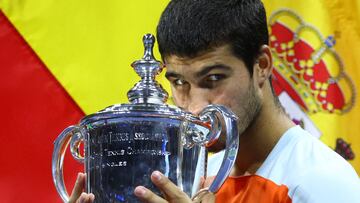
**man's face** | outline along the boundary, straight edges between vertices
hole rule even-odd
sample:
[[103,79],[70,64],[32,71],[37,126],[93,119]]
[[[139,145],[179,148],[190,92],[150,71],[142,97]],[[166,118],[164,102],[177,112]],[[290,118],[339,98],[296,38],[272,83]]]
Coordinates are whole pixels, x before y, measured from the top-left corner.
[[199,55],[194,58],[183,58],[173,55],[165,58],[165,62],[167,69],[166,77],[170,81],[173,98],[176,105],[194,114],[199,114],[203,108],[210,104],[220,104],[229,107],[239,118],[238,126],[240,135],[247,128],[257,115],[261,107],[261,102],[256,91],[257,87],[250,75],[243,61],[234,56],[229,46],[224,45]]

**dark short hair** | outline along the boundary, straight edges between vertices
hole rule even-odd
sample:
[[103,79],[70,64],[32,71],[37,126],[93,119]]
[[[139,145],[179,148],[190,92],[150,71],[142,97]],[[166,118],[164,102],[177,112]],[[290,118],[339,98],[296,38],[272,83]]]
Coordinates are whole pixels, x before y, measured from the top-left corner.
[[163,59],[168,56],[173,55],[184,57],[194,57],[203,51],[207,51],[215,47],[226,44],[230,45],[235,56],[243,60],[251,75],[253,72],[252,67],[259,52],[261,46],[268,43],[268,33],[265,8],[260,0],[172,0],[163,12],[157,27],[157,37],[159,46],[159,50]]

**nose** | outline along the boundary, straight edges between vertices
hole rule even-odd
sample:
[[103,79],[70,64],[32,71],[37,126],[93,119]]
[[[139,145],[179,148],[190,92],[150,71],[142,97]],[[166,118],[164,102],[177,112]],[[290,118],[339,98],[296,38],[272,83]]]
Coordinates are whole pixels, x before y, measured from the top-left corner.
[[189,99],[187,109],[190,112],[195,115],[199,115],[202,110],[208,105],[212,103],[211,102],[208,95],[206,90],[199,88],[195,89],[192,89],[191,93],[188,99]]
[[188,111],[197,116],[198,116],[203,109],[208,105],[211,103],[200,101],[195,101],[191,103],[190,104],[188,108]]

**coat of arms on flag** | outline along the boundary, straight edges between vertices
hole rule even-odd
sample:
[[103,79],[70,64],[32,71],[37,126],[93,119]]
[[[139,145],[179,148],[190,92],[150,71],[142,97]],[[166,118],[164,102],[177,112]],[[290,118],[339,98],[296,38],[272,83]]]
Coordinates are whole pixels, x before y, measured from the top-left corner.
[[[309,115],[320,113],[329,114],[344,114],[350,111],[354,107],[356,91],[355,86],[351,79],[346,72],[344,63],[341,57],[334,48],[336,41],[335,36],[323,36],[321,32],[314,26],[306,22],[295,12],[289,9],[280,9],[271,14],[269,20],[270,44],[271,45],[274,59],[273,84],[275,92],[278,96],[286,111],[295,123],[299,124],[305,129],[309,131],[316,137],[321,137],[322,133],[316,125],[311,119]],[[339,147],[335,150],[345,158],[349,160],[354,159],[354,154],[347,156],[341,152]],[[342,143],[346,143],[342,138]],[[352,148],[348,147],[349,151]]]

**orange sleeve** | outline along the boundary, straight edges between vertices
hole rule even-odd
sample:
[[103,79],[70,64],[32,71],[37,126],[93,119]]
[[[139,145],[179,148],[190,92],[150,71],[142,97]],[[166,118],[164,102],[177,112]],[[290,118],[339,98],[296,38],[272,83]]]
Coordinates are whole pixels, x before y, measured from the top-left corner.
[[256,175],[252,175],[250,176],[246,176],[233,178],[231,177],[226,180],[224,184],[216,195],[216,203],[274,203],[290,203],[292,202],[288,194],[288,188],[284,185],[278,185],[273,182],[272,181]]

